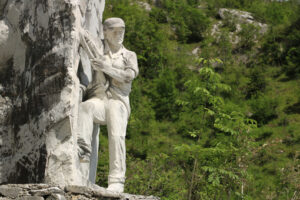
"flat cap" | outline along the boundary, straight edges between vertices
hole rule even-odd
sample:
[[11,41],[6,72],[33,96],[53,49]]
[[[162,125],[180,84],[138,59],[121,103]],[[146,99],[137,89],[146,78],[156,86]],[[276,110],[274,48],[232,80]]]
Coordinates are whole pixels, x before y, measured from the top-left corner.
[[124,27],[125,29],[125,24],[123,20],[120,18],[109,18],[105,20],[103,24],[105,28],[121,27]]

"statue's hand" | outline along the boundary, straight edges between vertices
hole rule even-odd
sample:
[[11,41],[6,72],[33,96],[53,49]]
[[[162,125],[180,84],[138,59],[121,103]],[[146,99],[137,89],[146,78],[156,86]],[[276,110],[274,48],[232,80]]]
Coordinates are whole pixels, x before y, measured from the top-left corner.
[[102,60],[103,59],[96,58],[94,59],[92,59],[90,60],[93,66],[98,69],[103,69],[104,63]]
[[105,56],[101,56],[103,57],[94,58],[96,59],[91,59],[91,62],[94,67],[101,70],[102,69],[108,69],[110,68],[112,64],[110,59]]

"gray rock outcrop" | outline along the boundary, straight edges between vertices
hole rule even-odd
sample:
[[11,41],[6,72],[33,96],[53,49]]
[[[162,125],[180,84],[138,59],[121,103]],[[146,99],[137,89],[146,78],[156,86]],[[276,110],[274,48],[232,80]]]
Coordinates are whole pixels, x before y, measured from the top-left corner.
[[142,2],[138,1],[137,4],[144,9],[149,12],[152,10],[151,5],[145,2]]
[[236,26],[237,31],[240,31],[241,27],[240,28],[240,24],[251,24],[259,28],[260,33],[263,34],[266,32],[268,27],[267,24],[264,24],[259,22],[255,20],[251,13],[244,11],[236,10],[234,9],[223,8],[219,9],[219,16],[224,20],[235,20],[237,28]]
[[243,30],[243,26],[252,26],[253,29],[257,30],[254,34],[252,39],[254,43],[257,42],[257,38],[258,38],[266,33],[268,29],[268,25],[262,23],[255,20],[252,14],[248,12],[234,9],[222,8],[220,8],[218,12],[219,16],[221,20],[219,20],[214,24],[213,25],[210,34],[219,40],[220,38],[221,31],[224,26],[228,28],[229,28],[229,38],[231,42],[234,46],[238,46],[241,40],[241,36],[239,35],[242,31]]

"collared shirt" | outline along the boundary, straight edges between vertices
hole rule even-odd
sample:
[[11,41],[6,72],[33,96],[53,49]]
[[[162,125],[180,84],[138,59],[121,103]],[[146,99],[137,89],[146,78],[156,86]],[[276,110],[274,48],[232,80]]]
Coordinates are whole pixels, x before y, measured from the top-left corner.
[[[131,89],[132,81],[127,81],[121,82],[117,80],[102,72],[103,71],[94,70],[93,79],[91,86],[89,89],[90,91],[89,98],[94,97],[102,98],[106,95],[108,99],[109,98],[117,99],[123,102],[126,107],[128,112],[128,116],[130,115],[130,111],[129,96]],[[104,40],[102,47],[104,56],[108,56],[112,62],[112,67],[117,69],[124,70],[130,69],[134,71],[136,77],[139,73],[137,61],[137,57],[135,53],[126,49],[123,45],[120,50],[113,55],[108,45]]]

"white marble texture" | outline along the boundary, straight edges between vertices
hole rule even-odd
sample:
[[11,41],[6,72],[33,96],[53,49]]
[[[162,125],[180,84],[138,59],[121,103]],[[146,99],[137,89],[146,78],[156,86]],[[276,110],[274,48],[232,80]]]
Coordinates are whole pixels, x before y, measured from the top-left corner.
[[[102,37],[102,13],[104,9],[105,0],[0,0],[0,7],[0,100],[0,110],[3,115],[0,116],[0,183],[52,183],[60,186],[71,185],[92,185],[87,177],[83,176],[79,168],[79,160],[77,150],[77,121],[81,87],[79,78],[83,73],[87,81],[91,81],[91,71],[88,57],[83,56],[79,46],[80,40],[80,31],[83,27],[96,37]],[[78,71],[80,65],[85,62],[82,73]]]
[[81,172],[87,177],[89,177],[91,182],[95,181],[95,177],[97,166],[97,155],[92,151],[98,148],[98,132],[95,133],[95,129],[94,124],[101,125],[107,125],[109,142],[109,163],[108,190],[116,192],[123,192],[125,179],[126,165],[126,153],[125,140],[127,123],[130,113],[129,95],[131,90],[131,85],[132,81],[138,74],[137,58],[135,53],[126,49],[122,44],[124,39],[125,28],[125,24],[121,18],[110,18],[105,20],[104,25],[104,40],[102,41],[95,38],[87,31],[81,31],[82,35],[81,43],[92,64],[93,72],[95,75],[99,74],[98,79],[94,79],[90,85],[88,85],[86,93],[90,93],[89,99],[79,104],[78,125],[78,133],[79,155],[81,159]]

